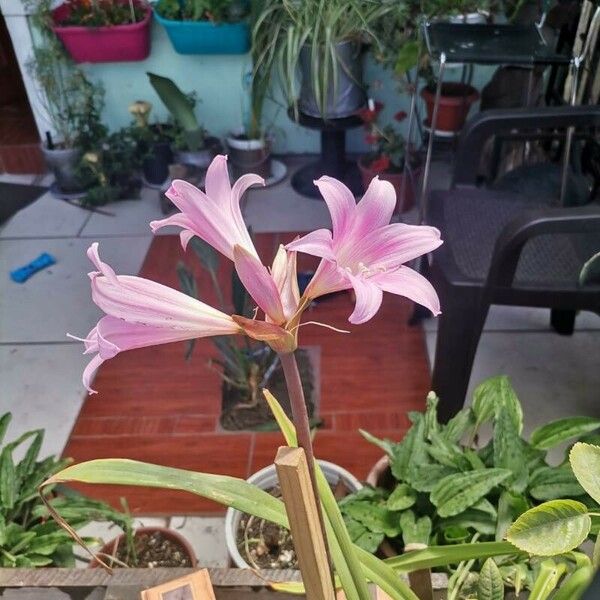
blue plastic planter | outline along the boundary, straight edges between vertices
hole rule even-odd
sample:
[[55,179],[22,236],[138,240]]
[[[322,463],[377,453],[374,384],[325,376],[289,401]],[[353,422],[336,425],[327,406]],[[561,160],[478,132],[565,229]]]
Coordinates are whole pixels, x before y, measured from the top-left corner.
[[232,23],[222,23],[216,24],[209,21],[179,21],[162,18],[155,10],[154,14],[156,19],[165,29],[176,52],[182,54],[243,54],[249,51],[250,45],[250,34],[248,24],[244,22]]

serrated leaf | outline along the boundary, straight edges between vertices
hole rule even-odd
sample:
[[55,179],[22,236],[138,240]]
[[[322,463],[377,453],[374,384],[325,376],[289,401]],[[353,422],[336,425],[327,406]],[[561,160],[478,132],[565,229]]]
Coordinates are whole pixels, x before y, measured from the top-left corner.
[[571,551],[579,546],[586,538],[590,532],[591,522],[586,506],[579,502],[571,500],[552,500],[531,509],[520,516],[509,528],[507,532],[507,540],[522,550],[538,556],[551,556]]
[[438,516],[447,517],[457,515],[474,504],[500,483],[510,476],[511,472],[506,469],[493,468],[449,475],[437,483],[431,493],[430,500],[437,508]]
[[568,497],[576,497],[584,495],[585,491],[577,480],[569,464],[567,464],[560,467],[552,467],[548,466],[537,469],[530,479],[529,488],[530,495],[537,500],[543,501]]
[[504,600],[504,586],[501,574],[495,562],[492,558],[488,558],[484,563],[479,575],[477,587],[477,600]]
[[380,505],[376,505],[366,502],[356,502],[344,506],[344,513],[360,523],[369,530],[375,533],[382,533],[391,538],[398,536],[401,532],[399,515]]
[[535,448],[547,450],[556,446],[572,438],[591,433],[600,427],[600,419],[582,416],[570,417],[556,420],[537,428],[533,431],[530,438],[530,442]]
[[416,492],[407,484],[403,483],[397,485],[388,498],[386,504],[388,509],[392,511],[401,511],[409,508],[416,503]]
[[574,474],[578,481],[588,494],[593,498],[596,503],[600,504],[600,447],[579,442],[572,447],[569,457],[570,464]]
[[431,520],[428,516],[424,516],[417,519],[414,512],[411,510],[405,510],[400,517],[400,524],[402,531],[402,536],[404,545],[415,543],[429,545],[432,528],[432,524]]
[[511,476],[505,482],[513,491],[519,493],[525,490],[527,483],[527,465],[524,459],[521,439],[514,413],[505,404],[498,407],[494,426],[493,439],[494,467],[507,469],[511,471]]

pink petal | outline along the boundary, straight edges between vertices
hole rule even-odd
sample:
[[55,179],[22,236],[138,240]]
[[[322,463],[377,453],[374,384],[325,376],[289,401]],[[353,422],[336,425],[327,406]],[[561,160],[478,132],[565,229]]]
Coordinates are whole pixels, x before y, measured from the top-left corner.
[[212,161],[207,170],[205,180],[205,187],[207,196],[213,200],[219,200],[223,198],[229,198],[231,193],[231,188],[228,169],[227,168],[227,155],[217,155]]
[[286,321],[289,321],[297,311],[299,305],[300,297],[297,274],[296,262],[296,253],[286,251],[283,245],[280,245],[273,262],[271,270],[271,274],[279,293]]
[[402,266],[396,271],[378,274],[370,279],[373,281],[385,291],[406,297],[413,301],[426,307],[436,316],[440,313],[440,304],[438,296],[435,290],[429,281],[422,275],[406,266]]
[[333,262],[324,259],[320,262],[316,271],[303,294],[308,298],[314,299],[327,294],[351,288],[352,286],[345,270],[339,267]]
[[82,377],[82,381],[85,388],[86,388],[90,395],[98,393],[97,391],[91,388],[91,384],[95,373],[104,361],[99,355],[95,355],[91,360],[84,369]]
[[[254,185],[259,185],[264,186],[265,182],[263,178],[255,174],[243,174],[234,184],[231,191],[231,210],[238,229],[247,233],[247,229],[242,216],[240,205],[241,199],[248,188]],[[248,240],[250,240],[249,233],[248,235]]]
[[331,216],[333,235],[334,240],[343,236],[350,226],[354,217],[356,209],[356,201],[354,196],[350,190],[341,182],[333,178],[327,176],[323,176],[315,182],[327,204]]
[[297,337],[289,331],[275,324],[254,319],[250,319],[237,315],[233,315],[233,319],[241,328],[245,334],[252,338],[266,343],[277,352],[284,353],[293,352],[297,347]]
[[378,311],[382,303],[383,291],[369,279],[348,275],[356,295],[356,304],[353,312],[349,318],[349,322],[356,324],[361,324],[371,319]]
[[375,229],[388,225],[393,214],[396,204],[396,194],[393,185],[387,181],[381,180],[377,176],[372,179],[370,184],[362,199],[358,203],[356,209],[356,222],[352,232],[356,235],[364,235]]
[[330,260],[335,260],[335,255],[332,248],[332,235],[330,231],[326,229],[320,229],[311,232],[296,240],[286,245],[286,249],[301,252],[315,256],[326,258]]
[[234,248],[234,264],[239,277],[242,283],[250,295],[271,321],[279,325],[285,323],[285,317],[278,290],[273,278],[264,265],[243,247],[236,245]]
[[370,267],[389,268],[394,268],[415,258],[434,250],[442,244],[439,231],[433,227],[408,225],[399,223],[395,223],[375,230],[361,239],[357,239],[355,245],[343,259],[349,263],[362,262]]

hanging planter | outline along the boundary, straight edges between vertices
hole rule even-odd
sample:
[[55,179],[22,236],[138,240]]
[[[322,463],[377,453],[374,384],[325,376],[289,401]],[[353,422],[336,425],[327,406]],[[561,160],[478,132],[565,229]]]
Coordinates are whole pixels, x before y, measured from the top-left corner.
[[[150,52],[150,39],[151,9],[147,3],[137,0],[131,5],[138,11],[143,11],[143,17],[139,21],[108,25],[94,26],[79,24],[71,24],[73,20],[75,3],[71,2],[66,2],[57,7],[51,14],[54,22],[53,31],[61,41],[75,62],[79,63],[88,62],[92,63],[140,61],[146,59]],[[130,6],[130,2],[121,2],[124,9]]]
[[180,54],[243,54],[249,51],[250,45],[250,34],[247,22],[223,23],[217,23],[210,21],[173,20],[163,17],[155,10],[155,18],[164,28],[176,52]]

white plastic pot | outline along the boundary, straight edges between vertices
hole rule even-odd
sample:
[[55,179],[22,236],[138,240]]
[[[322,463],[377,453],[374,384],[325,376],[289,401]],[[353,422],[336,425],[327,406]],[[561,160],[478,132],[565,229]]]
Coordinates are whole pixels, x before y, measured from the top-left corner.
[[[227,549],[230,557],[237,568],[241,568],[248,569],[252,568],[244,559],[237,548],[236,535],[239,523],[242,516],[241,512],[230,507],[226,512],[225,523],[225,534]],[[350,492],[356,492],[364,486],[349,472],[336,464],[321,460],[318,460],[319,464],[328,482],[334,487],[341,479]],[[269,465],[251,476],[247,481],[263,490],[270,490],[278,484],[278,480],[276,470],[274,465]]]

